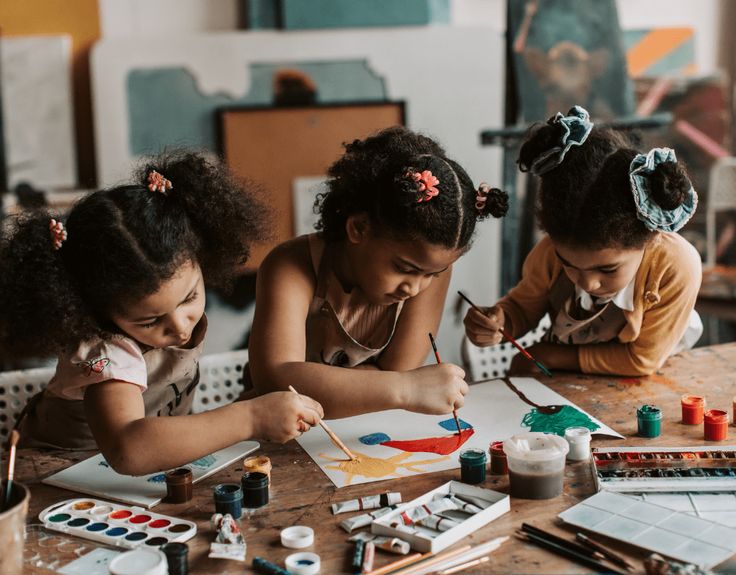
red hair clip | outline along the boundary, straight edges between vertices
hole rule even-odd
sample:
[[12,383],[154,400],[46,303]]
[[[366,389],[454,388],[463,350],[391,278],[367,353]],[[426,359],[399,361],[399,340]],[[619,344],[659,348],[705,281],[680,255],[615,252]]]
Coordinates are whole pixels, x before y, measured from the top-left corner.
[[67,232],[62,222],[54,219],[51,219],[49,223],[50,236],[54,250],[59,250],[62,246],[63,242],[67,239]]
[[435,186],[439,185],[440,181],[428,169],[421,172],[410,172],[409,175],[417,184],[417,190],[420,192],[424,192],[424,196],[418,198],[417,202],[428,201],[439,194],[439,190]]
[[172,189],[173,186],[170,180],[166,179],[163,175],[154,170],[149,173],[147,177],[148,185],[148,189],[152,192],[159,192],[165,194],[167,190]]

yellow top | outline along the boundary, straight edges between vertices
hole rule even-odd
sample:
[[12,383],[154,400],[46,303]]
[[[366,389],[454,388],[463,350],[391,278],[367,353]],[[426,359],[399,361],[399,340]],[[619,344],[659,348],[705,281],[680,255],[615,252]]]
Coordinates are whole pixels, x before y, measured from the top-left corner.
[[[583,373],[609,373],[634,376],[651,374],[658,369],[675,349],[687,328],[691,312],[694,308],[702,277],[702,267],[699,255],[692,245],[678,234],[658,232],[656,237],[646,246],[643,258],[635,277],[633,311],[622,310],[626,322],[615,340],[605,343],[578,345],[578,359]],[[519,337],[535,327],[547,312],[554,318],[558,311],[550,297],[552,289],[564,271],[550,238],[545,236],[534,248],[525,260],[521,281],[499,302],[510,325],[510,330],[514,337]]]

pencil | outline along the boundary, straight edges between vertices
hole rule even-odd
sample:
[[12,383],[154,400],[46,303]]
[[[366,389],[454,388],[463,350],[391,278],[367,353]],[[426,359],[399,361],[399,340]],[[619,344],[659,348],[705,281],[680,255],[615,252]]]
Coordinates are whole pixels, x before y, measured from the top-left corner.
[[623,558],[601,544],[594,540],[593,540],[582,533],[577,533],[576,537],[579,541],[597,551],[607,558],[610,561],[629,570],[633,570],[635,568]]
[[384,575],[398,569],[415,563],[433,554],[429,553],[423,555],[419,553],[415,553],[413,554],[393,562],[377,569],[370,571],[368,575]]
[[610,573],[616,575],[624,575],[619,571],[615,570],[587,555],[583,555],[572,550],[565,546],[559,545],[541,536],[532,533],[521,531],[517,531],[517,537],[526,541],[537,545],[557,554],[565,557],[585,566],[595,569],[597,573]]
[[9,439],[9,445],[8,472],[5,490],[4,500],[0,506],[0,510],[4,510],[10,507],[12,491],[12,487],[14,476],[14,471],[16,455],[16,447],[19,440],[19,433],[15,428],[11,432]]
[[448,551],[435,554],[429,553],[426,558],[396,572],[396,575],[416,575],[419,573],[431,573],[432,570],[425,571],[427,568],[439,565],[453,558],[466,552],[471,549],[471,545],[467,545],[452,551]]
[[[431,332],[428,334],[433,349],[437,364],[441,364],[441,362],[437,347],[435,341]],[[459,420],[456,409],[453,409],[453,415],[456,425],[458,434],[461,434],[461,428]]]
[[[500,327],[500,331],[505,338],[526,358],[536,364],[539,369],[546,375],[551,377],[553,375],[551,371],[540,362],[538,361],[510,335],[507,331]],[[477,311],[484,315],[485,315],[484,311],[476,305],[464,294],[460,291],[456,292],[472,307]]]
[[[319,424],[324,430],[328,435],[335,445],[339,448],[352,460],[356,460],[357,458],[347,447],[334,433],[324,421],[320,420]],[[299,393],[290,384],[289,388],[292,392],[299,396]]]
[[490,557],[486,556],[446,569],[437,572],[436,575],[451,575],[472,567],[476,566],[489,561]]

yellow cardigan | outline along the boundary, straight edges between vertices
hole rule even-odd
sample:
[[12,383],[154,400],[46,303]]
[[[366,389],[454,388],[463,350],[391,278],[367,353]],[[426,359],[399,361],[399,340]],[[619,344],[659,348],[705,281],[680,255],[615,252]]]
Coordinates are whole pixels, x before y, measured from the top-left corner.
[[[635,376],[652,374],[665,362],[685,332],[701,284],[702,268],[700,257],[694,247],[678,234],[659,232],[646,246],[641,264],[635,276],[634,311],[622,310],[627,323],[618,335],[617,340],[606,343],[578,345],[578,359],[583,373],[606,373]],[[546,235],[528,255],[523,266],[521,281],[497,304],[502,307],[513,337],[519,337],[535,327],[547,312],[553,319],[558,310],[552,308],[548,295],[559,275],[564,271],[550,238]]]

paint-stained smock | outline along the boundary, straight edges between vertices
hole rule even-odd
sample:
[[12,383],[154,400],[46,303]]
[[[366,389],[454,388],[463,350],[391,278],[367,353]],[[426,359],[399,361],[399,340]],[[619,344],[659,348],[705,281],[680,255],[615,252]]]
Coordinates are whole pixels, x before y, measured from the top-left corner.
[[306,322],[306,361],[321,363],[343,367],[352,367],[375,359],[390,343],[404,302],[398,302],[388,306],[369,303],[359,288],[346,291],[334,272],[335,254],[330,244],[326,244],[316,233],[308,236],[311,259],[316,276],[315,293],[310,306]]
[[105,340],[99,339],[83,342],[74,350],[59,357],[55,374],[46,389],[31,399],[21,430],[23,446],[86,450],[98,448],[86,420],[83,401],[85,390],[91,385],[113,380],[128,382],[140,388],[144,402],[146,417],[189,414],[199,378],[199,363],[208,322],[204,315],[193,331],[190,341],[183,347],[149,348],[126,336],[117,335]]

